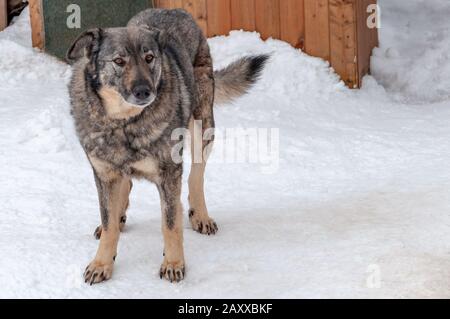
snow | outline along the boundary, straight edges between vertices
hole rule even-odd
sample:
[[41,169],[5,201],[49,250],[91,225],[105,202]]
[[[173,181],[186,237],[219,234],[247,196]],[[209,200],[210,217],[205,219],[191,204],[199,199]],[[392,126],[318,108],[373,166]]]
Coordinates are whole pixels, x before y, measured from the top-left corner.
[[395,97],[417,103],[421,102],[426,103],[444,101],[450,99],[450,88],[448,82],[450,51],[450,20],[444,18],[450,16],[450,6],[448,0],[416,0],[412,1],[402,0],[392,1],[382,0],[382,26],[380,30],[381,42],[380,48],[376,49],[372,60],[373,73],[379,83],[388,89]]
[[[271,60],[261,80],[249,94],[230,105],[217,108],[216,113],[219,132],[232,128],[251,129],[256,128],[279,129],[279,160],[254,163],[221,163],[213,160],[207,171],[207,195],[210,213],[221,229],[216,237],[205,237],[193,232],[185,219],[186,281],[176,285],[160,280],[158,274],[162,253],[159,199],[154,186],[140,181],[133,190],[127,228],[121,237],[113,280],[90,288],[82,282],[82,272],[95,253],[97,246],[92,234],[99,221],[96,193],[91,170],[75,136],[69,112],[67,87],[70,71],[66,65],[31,48],[28,15],[26,11],[12,26],[0,33],[0,170],[0,245],[2,252],[0,263],[0,298],[325,298],[357,297],[382,298],[450,297],[450,214],[449,126],[450,108],[450,20],[450,3],[445,0],[419,0],[399,1],[379,0],[382,10],[381,42],[373,57],[373,76],[366,76],[362,90],[348,90],[326,62],[306,55],[277,40],[262,41],[257,33],[232,32],[230,36],[210,39],[217,68],[247,54],[272,53]],[[185,188],[182,201],[187,205]],[[273,170],[263,170],[268,164]]]

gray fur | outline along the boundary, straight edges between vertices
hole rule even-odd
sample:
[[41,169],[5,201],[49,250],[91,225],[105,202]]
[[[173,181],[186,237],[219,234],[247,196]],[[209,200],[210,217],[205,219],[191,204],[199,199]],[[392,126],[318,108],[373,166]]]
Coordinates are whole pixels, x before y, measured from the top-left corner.
[[[166,30],[173,36],[178,38],[179,42],[190,52],[198,52],[199,46],[204,37],[193,18],[185,11],[181,9],[170,10],[158,9],[152,9],[142,12],[129,21],[128,27],[147,26],[151,28]],[[214,72],[215,86],[215,91],[214,100],[216,104],[225,104],[245,94],[257,80],[265,65],[269,57],[268,55],[260,55],[262,56],[245,57],[233,63],[224,69]],[[195,62],[195,55],[191,55],[192,62]]]

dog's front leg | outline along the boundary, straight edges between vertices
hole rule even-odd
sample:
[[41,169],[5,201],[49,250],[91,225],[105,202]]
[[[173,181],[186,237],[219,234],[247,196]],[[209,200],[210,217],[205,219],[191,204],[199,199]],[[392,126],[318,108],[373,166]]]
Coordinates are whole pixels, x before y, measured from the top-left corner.
[[87,267],[84,274],[85,281],[91,285],[105,281],[111,278],[115,259],[117,253],[117,249],[120,231],[120,217],[122,213],[125,197],[120,195],[125,192],[129,187],[129,179],[125,178],[119,173],[111,170],[106,172],[94,169],[99,198],[100,209],[102,225],[102,232],[98,249],[95,258]]
[[181,194],[182,170],[182,165],[165,169],[158,186],[161,200],[162,218],[162,229],[164,240],[164,259],[160,271],[160,277],[168,280],[171,282],[178,282],[184,279],[185,271],[185,267],[183,247],[183,210],[180,198]]

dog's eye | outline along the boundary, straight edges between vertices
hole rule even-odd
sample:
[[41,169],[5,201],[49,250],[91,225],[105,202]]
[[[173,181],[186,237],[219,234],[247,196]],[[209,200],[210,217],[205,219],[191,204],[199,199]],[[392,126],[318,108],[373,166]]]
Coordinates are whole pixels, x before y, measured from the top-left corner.
[[119,66],[123,67],[126,63],[124,59],[120,58],[117,58],[112,61]]
[[150,55],[146,55],[145,60],[145,61],[149,64],[153,61],[154,57],[153,55],[149,54]]

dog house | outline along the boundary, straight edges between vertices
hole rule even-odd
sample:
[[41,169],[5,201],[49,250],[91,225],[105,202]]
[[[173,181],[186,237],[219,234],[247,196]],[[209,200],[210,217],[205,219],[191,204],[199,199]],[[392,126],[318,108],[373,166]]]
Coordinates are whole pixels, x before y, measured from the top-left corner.
[[232,30],[258,31],[264,39],[271,37],[283,40],[311,55],[319,57],[329,61],[331,65],[350,88],[360,87],[362,78],[369,72],[371,51],[378,44],[376,0],[154,0],[154,6],[164,8],[184,8],[194,16],[205,33],[210,37],[218,35],[226,35]]
[[[70,44],[82,30],[93,27],[109,27],[125,25],[128,19],[141,10],[151,6],[162,8],[184,8],[193,15],[204,32],[209,37],[220,35],[226,35],[232,30],[258,31],[264,39],[271,37],[283,40],[311,55],[327,60],[350,88],[357,88],[361,86],[362,77],[370,71],[370,58],[372,50],[378,44],[376,0],[152,0],[135,0],[127,2],[120,0],[29,0],[33,38],[33,45],[61,57]],[[72,29],[67,23],[78,7],[81,13],[81,26]]]
[[43,50],[59,58],[64,58],[66,51],[81,32],[87,29],[98,27],[118,27],[125,26],[130,18],[139,12],[152,6],[152,0],[134,0],[130,1],[116,0],[29,0],[30,14],[32,32],[33,46]]

